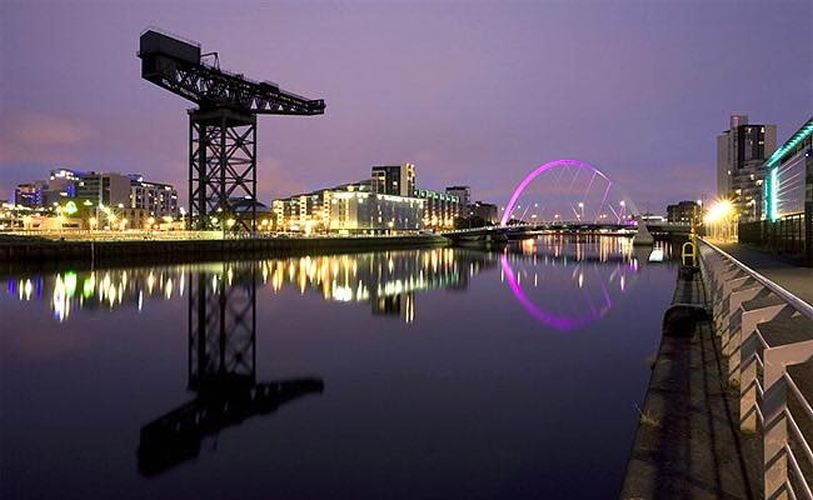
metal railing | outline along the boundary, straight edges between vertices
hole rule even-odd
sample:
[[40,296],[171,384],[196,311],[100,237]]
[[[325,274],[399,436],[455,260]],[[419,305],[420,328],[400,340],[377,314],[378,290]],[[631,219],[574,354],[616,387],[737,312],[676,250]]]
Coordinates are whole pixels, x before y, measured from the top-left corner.
[[738,241],[763,247],[778,253],[796,256],[803,256],[806,252],[806,230],[805,217],[803,213],[784,216],[775,221],[766,220],[740,223],[738,229]]
[[712,243],[703,238],[698,238],[701,242],[707,245],[729,262],[753,278],[766,288],[796,309],[800,314],[809,319],[813,320],[813,305],[806,302],[779,285],[741,262]]
[[[813,470],[813,453],[810,442],[800,429],[802,421],[807,426],[813,426],[813,408],[787,370],[788,366],[813,363],[813,331],[796,332],[795,342],[771,344],[761,331],[774,320],[803,317],[813,323],[813,305],[809,304],[709,242],[701,239],[707,250],[701,253],[701,266],[710,288],[715,330],[728,357],[730,380],[739,384],[741,430],[760,433],[764,444],[763,461],[764,497],[806,498],[813,499],[812,485],[813,478],[805,475],[803,463]],[[773,299],[746,307],[749,301],[758,297],[764,299],[772,295]],[[799,410],[796,415],[788,408],[791,398]]]

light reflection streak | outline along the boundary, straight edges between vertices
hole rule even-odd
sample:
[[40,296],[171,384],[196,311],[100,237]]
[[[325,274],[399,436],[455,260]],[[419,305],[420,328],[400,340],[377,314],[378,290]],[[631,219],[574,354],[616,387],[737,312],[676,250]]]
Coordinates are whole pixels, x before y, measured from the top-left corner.
[[[528,314],[547,327],[561,331],[570,331],[582,328],[601,319],[610,311],[614,303],[613,294],[623,294],[629,290],[629,277],[636,277],[640,270],[640,261],[629,239],[609,236],[585,236],[554,234],[542,234],[535,241],[527,239],[519,242],[514,253],[506,249],[500,260],[501,281],[506,282],[513,295]],[[522,278],[530,272],[534,272],[533,288],[537,288],[540,279],[550,282],[548,287],[543,287],[540,292],[534,292],[532,298],[524,287]],[[670,248],[667,244],[663,249],[665,255],[670,255]],[[546,293],[546,288],[556,293]]]
[[[609,236],[571,237],[558,234],[546,234],[533,239],[523,240],[504,255],[451,248],[366,253],[360,254],[296,257],[248,262],[219,263],[77,272],[72,270],[45,276],[24,276],[6,281],[7,294],[21,301],[41,299],[44,294],[56,320],[62,322],[81,309],[111,310],[129,305],[141,312],[154,300],[173,300],[184,295],[191,279],[203,273],[212,288],[240,285],[248,267],[254,266],[264,286],[259,293],[281,294],[287,286],[301,294],[317,293],[323,300],[341,303],[370,303],[373,314],[397,317],[406,322],[414,322],[418,308],[416,295],[430,290],[455,288],[464,289],[475,275],[496,266],[499,273],[499,283],[506,283],[523,306],[535,317],[555,328],[574,329],[596,320],[607,312],[618,294],[626,293],[646,258],[639,259],[628,239]],[[553,304],[532,304],[527,292],[535,290],[531,296]],[[663,246],[665,261],[670,257],[670,247]],[[555,288],[556,296],[544,295]]]
[[[496,266],[497,256],[481,252],[441,248],[428,250],[411,250],[343,255],[311,256],[216,264],[192,264],[168,267],[152,267],[79,272],[69,271],[35,278],[50,288],[50,306],[57,321],[66,321],[76,309],[114,309],[131,305],[141,313],[152,300],[170,300],[184,295],[188,280],[203,273],[212,289],[240,286],[247,268],[254,266],[270,294],[280,294],[286,286],[294,287],[302,295],[315,291],[325,300],[346,303],[366,302],[371,304],[374,314],[399,317],[408,323],[414,321],[416,314],[415,294],[437,289],[465,288],[471,278],[483,270]],[[7,292],[22,301],[33,299],[35,286],[30,276],[7,280]]]

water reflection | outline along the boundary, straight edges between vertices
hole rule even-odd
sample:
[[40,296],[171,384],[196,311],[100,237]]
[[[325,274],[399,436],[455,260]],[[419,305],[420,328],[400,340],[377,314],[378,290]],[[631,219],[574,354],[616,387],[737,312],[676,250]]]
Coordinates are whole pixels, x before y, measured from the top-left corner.
[[[12,457],[0,496],[58,497],[67,487],[84,497],[113,497],[121,490],[135,498],[230,498],[236,481],[252,485],[248,495],[325,497],[342,490],[352,497],[383,498],[397,490],[406,497],[483,495],[518,499],[532,490],[541,498],[561,497],[560,483],[577,484],[584,470],[596,470],[595,479],[570,496],[607,497],[617,490],[636,420],[632,403],[643,394],[649,371],[642,361],[657,347],[661,315],[674,287],[674,272],[618,238],[542,236],[494,253],[450,248],[267,259],[257,261],[51,272],[18,271],[12,278],[0,278],[0,316],[9,327],[1,334],[3,358],[4,447]],[[592,452],[599,441],[605,449],[598,458]],[[596,421],[590,409],[601,407],[602,418]],[[570,450],[567,457],[542,451]],[[106,425],[87,425],[94,418]],[[663,247],[666,262],[671,248]]]
[[417,316],[415,294],[438,289],[467,289],[470,279],[486,269],[499,266],[500,280],[527,312],[546,326],[559,330],[570,330],[583,327],[600,319],[612,308],[614,298],[633,286],[642,267],[671,259],[672,245],[660,243],[653,249],[641,250],[632,246],[630,238],[590,235],[584,236],[543,235],[516,243],[501,254],[450,248],[299,257],[256,261],[78,272],[69,270],[51,275],[20,276],[6,280],[7,294],[23,301],[48,300],[55,319],[61,322],[69,319],[76,310],[87,309],[111,311],[121,307],[135,307],[141,312],[151,300],[167,300],[185,296],[188,288],[200,289],[204,278],[214,287],[232,288],[246,279],[246,270],[251,269],[262,288],[276,295],[292,288],[302,294],[317,293],[326,301],[370,304],[372,314],[400,318],[410,324]]
[[141,312],[151,300],[170,300],[177,296],[184,297],[187,287],[205,277],[214,285],[223,284],[229,287],[245,278],[245,268],[254,268],[264,288],[268,286],[273,294],[282,293],[285,288],[295,288],[302,294],[316,292],[329,302],[370,302],[373,314],[398,317],[409,323],[415,320],[415,294],[436,289],[466,289],[469,279],[483,270],[497,265],[497,256],[482,252],[444,248],[427,250],[413,250],[322,256],[310,256],[221,264],[201,264],[78,272],[70,270],[52,275],[21,276],[9,279],[6,284],[7,294],[23,301],[48,299],[55,319],[61,322],[69,319],[77,309],[111,310],[134,306]]
[[248,418],[273,412],[282,405],[306,395],[323,392],[323,379],[311,377],[256,383],[256,316],[257,262],[236,264],[223,264],[217,273],[212,269],[201,271],[190,277],[188,308],[188,389],[196,393],[195,399],[142,426],[138,451],[138,470],[146,476],[156,475],[198,455],[204,438],[216,435],[225,428],[241,423]]
[[610,311],[617,297],[628,292],[636,282],[642,267],[653,259],[648,258],[651,252],[657,251],[661,256],[672,254],[669,245],[660,244],[654,249],[633,247],[631,238],[588,235],[582,236],[567,236],[559,234],[550,234],[524,240],[507,249],[500,259],[501,281],[506,284],[526,312],[547,327],[561,331],[580,329],[598,321]]

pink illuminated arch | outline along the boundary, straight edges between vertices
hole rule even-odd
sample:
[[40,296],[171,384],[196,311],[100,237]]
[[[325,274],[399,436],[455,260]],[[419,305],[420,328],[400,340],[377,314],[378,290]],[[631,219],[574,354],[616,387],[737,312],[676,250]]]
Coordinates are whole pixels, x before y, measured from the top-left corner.
[[575,167],[593,172],[607,181],[609,189],[613,182],[602,172],[590,164],[579,160],[571,159],[560,159],[542,165],[538,167],[526,176],[519,184],[514,191],[508,203],[505,208],[500,224],[501,226],[505,226],[510,219],[519,198],[530,183],[537,177],[548,170],[559,167]]

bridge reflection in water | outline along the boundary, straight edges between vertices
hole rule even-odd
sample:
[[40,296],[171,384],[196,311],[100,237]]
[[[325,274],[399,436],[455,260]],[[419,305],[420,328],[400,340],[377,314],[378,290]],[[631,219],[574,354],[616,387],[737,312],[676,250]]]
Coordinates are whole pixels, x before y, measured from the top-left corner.
[[[580,329],[598,321],[608,313],[619,298],[635,285],[641,270],[653,260],[649,256],[657,254],[661,256],[659,260],[668,260],[671,256],[671,244],[659,243],[654,250],[632,246],[632,238],[594,235],[577,235],[547,234],[524,240],[508,248],[500,258],[501,281],[506,284],[526,312],[548,328],[563,331]],[[554,295],[549,290],[557,290]]]

